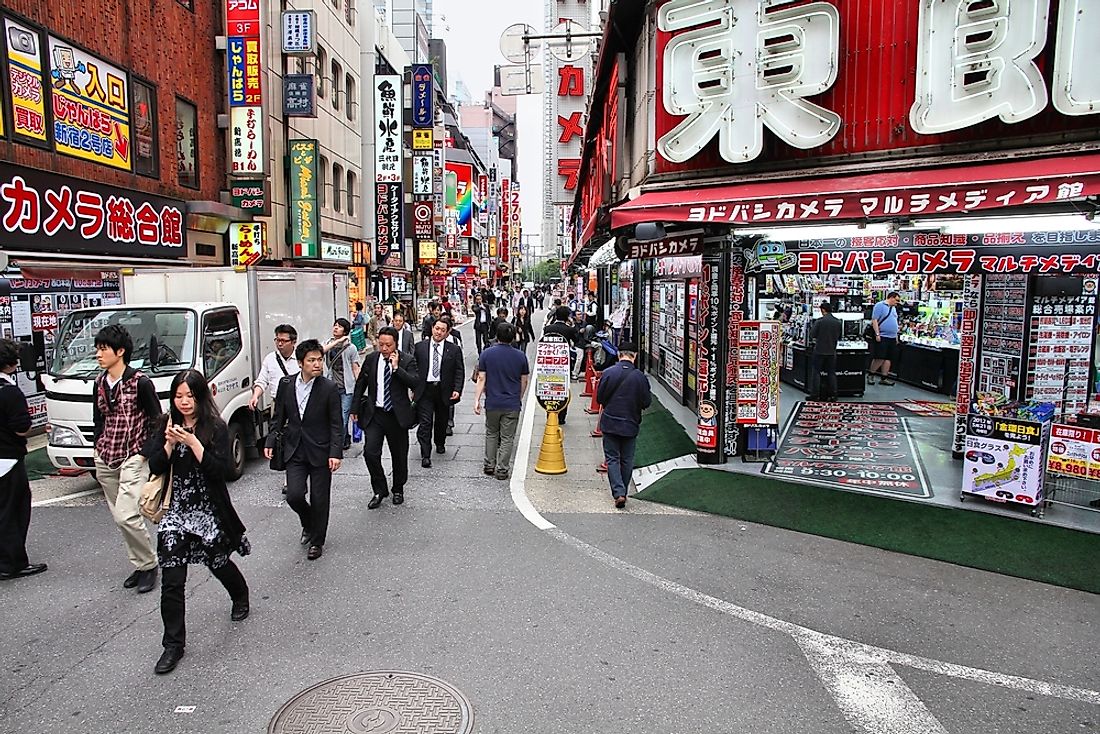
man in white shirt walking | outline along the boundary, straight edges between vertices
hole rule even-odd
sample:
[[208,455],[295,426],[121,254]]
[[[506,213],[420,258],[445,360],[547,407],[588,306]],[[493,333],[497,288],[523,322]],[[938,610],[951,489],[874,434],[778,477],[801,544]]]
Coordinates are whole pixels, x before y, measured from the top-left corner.
[[299,363],[295,356],[295,350],[297,342],[297,333],[295,328],[287,324],[281,324],[275,328],[275,349],[264,358],[261,368],[253,384],[252,397],[249,404],[251,409],[255,410],[261,396],[266,394],[269,404],[273,404],[280,379],[284,377],[298,374],[300,370]]

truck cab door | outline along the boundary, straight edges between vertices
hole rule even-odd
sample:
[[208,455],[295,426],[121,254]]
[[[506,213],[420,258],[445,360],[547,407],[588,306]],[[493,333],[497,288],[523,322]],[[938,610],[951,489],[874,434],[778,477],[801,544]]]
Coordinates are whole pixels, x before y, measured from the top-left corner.
[[232,404],[241,402],[242,393],[251,392],[251,369],[244,344],[244,335],[241,327],[239,314],[236,309],[223,309],[204,313],[202,330],[200,362],[205,377],[211,388],[219,413],[228,426],[231,462],[229,479],[237,479],[243,471],[246,441],[252,427],[244,418],[248,411]]

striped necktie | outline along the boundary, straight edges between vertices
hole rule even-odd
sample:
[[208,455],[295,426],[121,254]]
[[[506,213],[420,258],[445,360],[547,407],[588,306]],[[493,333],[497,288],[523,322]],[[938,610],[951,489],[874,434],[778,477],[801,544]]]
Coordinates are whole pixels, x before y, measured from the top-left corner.
[[389,361],[387,360],[384,366],[383,386],[384,390],[384,394],[383,398],[384,402],[384,409],[387,411],[392,411],[393,407],[391,393],[392,369]]

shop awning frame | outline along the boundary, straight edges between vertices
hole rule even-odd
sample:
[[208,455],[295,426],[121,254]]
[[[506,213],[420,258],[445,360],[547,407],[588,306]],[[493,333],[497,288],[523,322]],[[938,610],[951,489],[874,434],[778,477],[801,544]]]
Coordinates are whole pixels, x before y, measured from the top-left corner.
[[777,226],[804,223],[883,221],[958,215],[1027,206],[1072,205],[1100,195],[1100,152],[1076,155],[939,168],[886,171],[851,176],[746,182],[721,186],[691,187],[645,192],[611,211],[612,231],[644,222],[660,222],[668,224],[727,224],[741,226]]

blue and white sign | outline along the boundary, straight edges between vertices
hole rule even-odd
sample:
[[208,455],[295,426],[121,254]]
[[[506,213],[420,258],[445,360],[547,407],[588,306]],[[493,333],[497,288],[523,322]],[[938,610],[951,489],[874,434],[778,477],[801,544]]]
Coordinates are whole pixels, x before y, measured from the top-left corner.
[[302,11],[284,11],[281,16],[282,24],[282,53],[292,55],[313,55],[316,50],[316,20],[315,11],[310,10]]
[[412,91],[412,123],[414,127],[425,128],[434,126],[434,78],[432,65],[426,64],[419,64],[411,67]]

